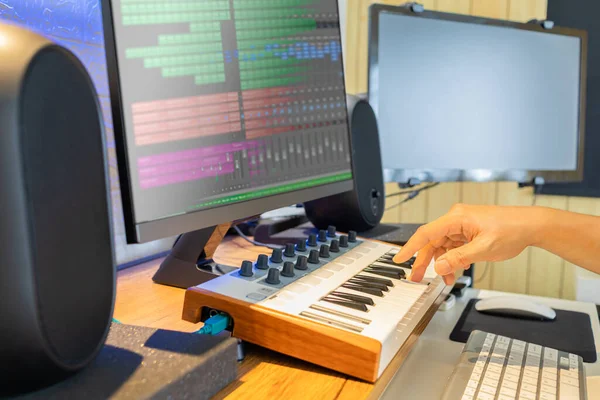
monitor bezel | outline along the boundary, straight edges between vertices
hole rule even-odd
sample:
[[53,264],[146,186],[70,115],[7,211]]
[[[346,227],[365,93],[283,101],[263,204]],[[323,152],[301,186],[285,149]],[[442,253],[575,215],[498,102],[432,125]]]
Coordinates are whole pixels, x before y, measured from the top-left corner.
[[[132,244],[149,242],[235,221],[258,215],[264,212],[294,204],[305,202],[353,190],[355,176],[353,167],[354,151],[351,138],[349,114],[346,115],[348,140],[350,159],[350,170],[352,178],[345,180],[281,194],[262,197],[254,200],[215,207],[141,223],[136,222],[128,154],[128,148],[121,96],[121,89],[112,6],[112,0],[101,0],[109,88],[120,188],[127,243]],[[346,80],[343,53],[340,58],[343,75],[343,83],[346,88]],[[348,104],[344,95],[344,104],[346,111]],[[338,9],[338,0],[334,0]],[[340,26],[340,40],[342,40]]]
[[384,168],[384,178],[386,182],[408,183],[411,179],[417,179],[423,182],[461,182],[465,181],[478,182],[511,181],[528,184],[536,181],[546,183],[582,181],[583,177],[585,136],[587,84],[588,35],[586,31],[577,29],[555,26],[551,29],[546,29],[537,23],[526,23],[480,17],[468,15],[425,10],[420,12],[414,12],[409,5],[392,6],[388,5],[375,4],[370,6],[369,14],[368,83],[368,97],[374,109],[377,108],[373,103],[377,104],[378,82],[376,75],[379,63],[379,16],[384,13],[399,14],[416,18],[423,18],[486,25],[576,37],[580,38],[581,42],[580,92],[577,161],[576,170],[563,171],[510,169],[504,170],[486,169],[392,169]]

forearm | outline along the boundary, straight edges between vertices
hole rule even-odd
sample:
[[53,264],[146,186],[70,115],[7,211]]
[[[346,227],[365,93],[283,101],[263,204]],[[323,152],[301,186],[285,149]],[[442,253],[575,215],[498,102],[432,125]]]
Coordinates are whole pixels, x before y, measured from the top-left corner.
[[544,249],[578,266],[600,274],[600,217],[591,216],[564,211],[541,207],[535,207],[531,212],[528,223],[533,224],[532,241],[531,245]]

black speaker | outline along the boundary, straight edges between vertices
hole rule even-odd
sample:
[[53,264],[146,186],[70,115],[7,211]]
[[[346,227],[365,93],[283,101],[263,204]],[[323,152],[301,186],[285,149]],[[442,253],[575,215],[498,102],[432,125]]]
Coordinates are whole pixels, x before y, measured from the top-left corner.
[[374,228],[379,224],[384,212],[384,182],[378,131],[376,116],[371,106],[366,100],[359,97],[349,95],[347,99],[352,151],[352,167],[354,178],[354,190],[305,203],[306,214],[310,221],[319,229],[324,229],[329,225],[334,225],[341,231],[355,230],[361,232]]
[[111,322],[114,299],[115,275],[105,140],[99,103],[91,80],[82,64],[72,53],[38,35],[19,27],[0,23],[0,322],[0,396],[33,390],[56,382],[81,369],[93,360],[103,345]]

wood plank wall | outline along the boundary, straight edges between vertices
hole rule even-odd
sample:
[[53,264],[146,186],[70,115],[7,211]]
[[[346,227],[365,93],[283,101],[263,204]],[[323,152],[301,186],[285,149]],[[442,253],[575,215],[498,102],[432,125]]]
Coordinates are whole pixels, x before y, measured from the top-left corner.
[[[470,204],[522,205],[530,205],[534,204],[596,215],[600,215],[600,199],[574,198],[555,196],[534,196],[531,190],[518,189],[515,183],[507,182],[493,183],[447,183],[423,193],[413,201],[387,211],[384,218],[384,222],[429,222],[447,212],[453,204],[460,202]],[[515,259],[500,263],[477,264],[475,270],[475,286],[479,288],[490,289],[570,299],[575,297],[575,275],[576,267],[551,254],[539,249],[529,249]],[[401,4],[406,1],[392,0],[347,0],[347,10],[345,54],[348,91],[352,93],[365,93],[367,89],[367,53],[368,7],[372,3]],[[526,21],[534,18],[542,19],[546,18],[547,0],[420,0],[428,9],[519,21]],[[388,184],[386,188],[387,193],[393,193],[398,187],[394,184]],[[391,207],[397,200],[392,198],[386,207]]]

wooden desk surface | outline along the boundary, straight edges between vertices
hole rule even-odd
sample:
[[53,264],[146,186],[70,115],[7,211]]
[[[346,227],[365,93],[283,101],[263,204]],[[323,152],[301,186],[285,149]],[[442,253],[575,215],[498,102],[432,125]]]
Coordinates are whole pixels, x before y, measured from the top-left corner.
[[[360,399],[375,398],[380,395],[393,375],[394,369],[399,367],[399,362],[390,366],[375,385],[351,378],[333,371],[256,346],[247,345],[246,359],[238,365],[238,379],[218,394],[216,399],[246,399],[251,397],[255,399],[317,399],[321,400],[336,399]],[[200,326],[182,320],[181,316],[185,290],[153,284],[151,278],[162,260],[157,260],[118,272],[117,292],[114,317],[125,324],[189,332],[197,330]],[[239,266],[244,259],[255,260],[260,252],[269,253],[269,250],[254,247],[240,238],[227,238],[218,249],[215,258],[217,262],[228,265]],[[417,334],[411,340],[416,341]]]

